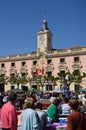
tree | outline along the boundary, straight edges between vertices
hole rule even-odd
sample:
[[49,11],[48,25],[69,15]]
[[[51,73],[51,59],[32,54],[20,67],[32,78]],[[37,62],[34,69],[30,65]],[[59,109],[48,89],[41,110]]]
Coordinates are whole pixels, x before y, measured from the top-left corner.
[[83,78],[86,77],[86,73],[82,72],[84,73],[81,75],[80,70],[74,70],[71,74],[68,70],[67,74],[66,72],[62,73],[63,72],[58,73],[57,80],[59,80],[61,84],[62,82],[64,86],[66,85],[70,86],[71,84],[71,83],[75,82],[74,83],[78,85],[76,86],[80,86],[80,82],[81,83]]
[[11,75],[11,77],[9,77],[9,82],[12,84],[17,84],[17,88],[19,88],[20,83],[21,85],[24,84],[25,84],[29,81],[28,80],[25,76],[21,76],[18,74],[15,75]]
[[4,91],[4,88],[5,84],[9,83],[8,82],[8,77],[4,75],[6,74],[1,74],[0,77],[0,91]]
[[0,77],[0,83],[7,84],[8,82],[8,77],[3,74],[1,74]]

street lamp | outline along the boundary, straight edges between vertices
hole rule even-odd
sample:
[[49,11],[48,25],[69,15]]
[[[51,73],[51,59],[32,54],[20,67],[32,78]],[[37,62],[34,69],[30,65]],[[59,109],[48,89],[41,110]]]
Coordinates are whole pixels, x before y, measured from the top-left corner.
[[41,81],[42,91],[42,96],[43,98],[43,93],[44,81]]

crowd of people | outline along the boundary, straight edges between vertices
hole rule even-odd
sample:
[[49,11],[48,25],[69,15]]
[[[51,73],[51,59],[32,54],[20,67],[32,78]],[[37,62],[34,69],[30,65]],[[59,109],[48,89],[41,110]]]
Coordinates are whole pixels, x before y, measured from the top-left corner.
[[[43,110],[43,105],[44,105],[41,101],[41,100],[36,99],[35,94],[33,93],[27,96],[23,96],[22,105],[20,106],[23,106],[19,108],[18,102],[20,101],[17,93],[13,92],[9,93],[11,94],[5,95],[5,98],[0,98],[0,118],[1,126],[2,130],[18,130],[18,118],[17,111],[21,111],[21,125],[20,130],[45,130],[47,124],[50,123],[60,122],[60,118],[62,117],[66,117],[67,119],[66,123],[67,125],[67,130],[86,130],[86,123],[85,125],[86,119],[86,104],[83,104],[82,100],[78,98],[72,97],[65,97],[67,96],[62,97],[58,96],[54,96],[52,95],[49,99],[50,102],[48,108],[47,106],[46,110]],[[5,99],[6,97],[6,100],[2,100]],[[0,95],[1,97],[3,96],[1,95]]]

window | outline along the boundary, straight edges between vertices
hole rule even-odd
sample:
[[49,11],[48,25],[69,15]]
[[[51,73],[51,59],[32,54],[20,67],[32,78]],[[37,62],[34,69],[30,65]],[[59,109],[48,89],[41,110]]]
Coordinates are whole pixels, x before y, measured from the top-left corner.
[[21,73],[21,77],[25,77],[26,75],[26,73]]
[[5,77],[5,74],[1,74],[1,77]]
[[32,70],[32,77],[34,78],[36,76],[36,72],[33,72]]
[[37,61],[33,61],[33,65],[36,65],[37,63]]
[[79,84],[75,84],[74,88],[76,93],[78,93],[80,88]]
[[61,74],[65,74],[65,70],[61,70],[60,72]]
[[52,72],[50,71],[48,72],[47,73],[48,77],[51,77],[52,76]]
[[15,65],[15,63],[11,63],[11,67],[14,67]]
[[47,64],[49,64],[53,61],[50,59],[48,61],[47,59]]
[[10,75],[10,79],[13,80],[15,76],[15,73],[11,73]]
[[26,91],[24,92],[28,91],[28,86],[23,85],[21,86],[22,90]]
[[11,86],[11,90],[14,90],[15,86]]
[[74,62],[78,62],[79,61],[79,57],[74,57]]
[[15,75],[15,73],[11,73],[10,76],[14,77]]
[[65,70],[61,70],[59,74],[60,74],[59,77],[60,75],[60,79],[62,82],[65,78]]
[[1,67],[5,67],[5,64],[3,63],[2,62]]
[[52,91],[52,85],[46,85],[46,91]]
[[60,58],[60,63],[64,63],[65,62],[65,58]]
[[22,62],[22,66],[25,66],[26,64],[26,62]]

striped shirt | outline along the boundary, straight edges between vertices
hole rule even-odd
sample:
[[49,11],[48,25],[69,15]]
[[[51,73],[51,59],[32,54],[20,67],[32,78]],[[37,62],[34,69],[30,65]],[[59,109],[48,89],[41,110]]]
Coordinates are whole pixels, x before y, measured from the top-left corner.
[[67,103],[63,103],[65,104],[62,104],[61,108],[62,106],[62,115],[69,115],[70,111],[70,107]]

